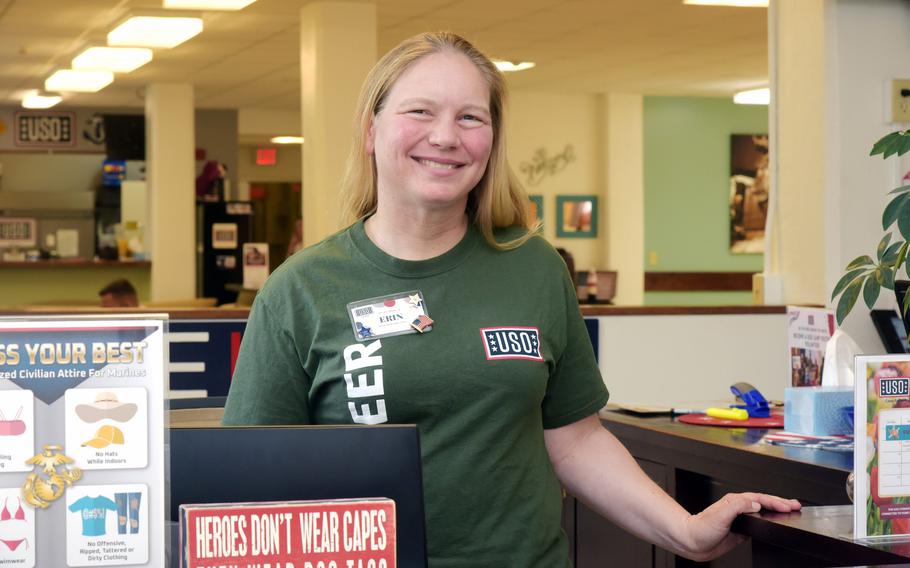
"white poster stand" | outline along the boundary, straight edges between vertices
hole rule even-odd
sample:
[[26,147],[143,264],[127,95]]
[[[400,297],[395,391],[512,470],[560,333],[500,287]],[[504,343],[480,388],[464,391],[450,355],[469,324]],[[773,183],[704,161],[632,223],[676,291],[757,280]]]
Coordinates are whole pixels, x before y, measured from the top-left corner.
[[165,566],[165,429],[167,378],[167,315],[137,316],[0,318],[0,508],[0,544],[0,565],[20,568],[42,566]]

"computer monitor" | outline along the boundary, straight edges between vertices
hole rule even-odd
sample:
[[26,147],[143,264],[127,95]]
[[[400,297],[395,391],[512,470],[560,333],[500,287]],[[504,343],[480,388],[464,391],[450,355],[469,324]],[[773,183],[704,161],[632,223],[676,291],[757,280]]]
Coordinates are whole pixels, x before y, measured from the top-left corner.
[[869,312],[883,345],[888,353],[906,353],[910,352],[910,346],[904,324],[898,312],[892,309],[875,309]]
[[394,500],[396,509],[398,566],[426,566],[426,547],[421,465],[418,430],[414,425],[381,425],[372,426],[227,427],[217,428],[171,428],[170,433],[170,498],[169,519],[177,521],[180,504],[227,503],[382,497]]

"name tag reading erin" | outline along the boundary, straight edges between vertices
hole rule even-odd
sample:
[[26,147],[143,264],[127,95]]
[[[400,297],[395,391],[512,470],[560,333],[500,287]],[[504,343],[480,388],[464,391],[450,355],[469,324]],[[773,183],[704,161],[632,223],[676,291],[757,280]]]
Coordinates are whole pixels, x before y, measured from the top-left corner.
[[356,340],[364,340],[413,333],[423,333],[432,330],[432,321],[428,315],[422,292],[416,290],[379,297],[349,303],[347,306]]

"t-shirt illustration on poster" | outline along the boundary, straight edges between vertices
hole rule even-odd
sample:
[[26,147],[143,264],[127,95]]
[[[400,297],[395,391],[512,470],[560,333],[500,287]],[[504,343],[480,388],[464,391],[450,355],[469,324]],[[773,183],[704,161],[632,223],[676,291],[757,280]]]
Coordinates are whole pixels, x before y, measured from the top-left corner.
[[165,535],[151,526],[164,527],[164,412],[168,377],[166,371],[166,316],[149,316],[0,319],[0,567],[33,568],[39,566],[165,566]]

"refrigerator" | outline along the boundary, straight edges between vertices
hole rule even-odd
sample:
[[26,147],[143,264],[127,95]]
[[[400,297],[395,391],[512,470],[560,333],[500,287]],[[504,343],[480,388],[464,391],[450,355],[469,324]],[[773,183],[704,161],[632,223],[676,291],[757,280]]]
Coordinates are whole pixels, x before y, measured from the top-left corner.
[[202,297],[216,298],[218,305],[235,302],[242,288],[243,278],[242,248],[244,243],[251,242],[252,238],[254,206],[251,202],[230,201],[226,202],[197,202],[196,218],[197,238],[197,296]]

